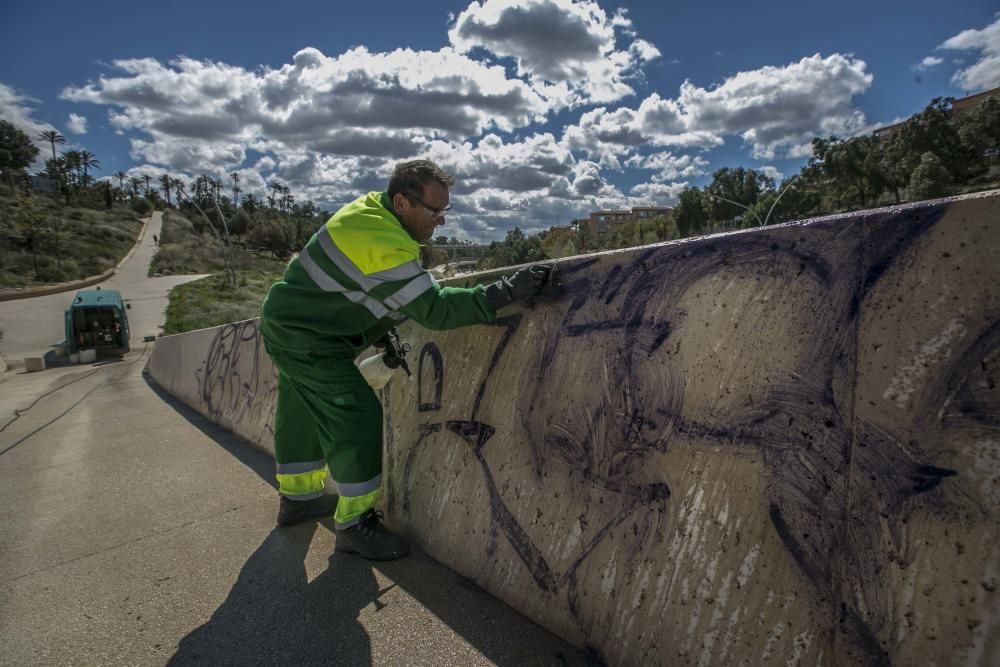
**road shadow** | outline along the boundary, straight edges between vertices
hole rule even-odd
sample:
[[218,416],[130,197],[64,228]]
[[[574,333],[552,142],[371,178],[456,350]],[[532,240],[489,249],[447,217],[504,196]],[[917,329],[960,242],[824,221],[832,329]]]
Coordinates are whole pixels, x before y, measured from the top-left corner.
[[[274,530],[246,563],[228,597],[207,623],[192,632],[181,642],[171,664],[322,664],[370,665],[370,643],[363,627],[357,621],[358,612],[385,592],[378,589],[372,568],[384,574],[494,664],[515,666],[550,665],[593,666],[603,664],[597,658],[573,648],[488,593],[415,548],[409,557],[393,562],[373,563],[354,556],[332,553],[328,570],[307,584],[304,562],[315,529],[334,531],[331,522],[325,521]],[[144,370],[143,377],[149,388],[179,415],[275,488],[274,457],[236,434],[212,422],[164,390]]]
[[312,523],[289,528],[273,530],[245,564],[228,596],[208,621],[182,639],[168,665],[204,664],[213,665],[284,664],[291,665],[371,665],[371,642],[366,630],[358,621],[359,612],[373,602],[377,605],[380,592],[370,564],[363,560],[335,553],[330,558],[329,568],[309,582],[304,562],[317,524]]
[[153,392],[183,418],[207,437],[215,442],[236,459],[254,472],[262,479],[276,489],[275,464],[273,456],[254,445],[242,437],[208,419],[158,385],[144,368],[142,375],[144,381]]

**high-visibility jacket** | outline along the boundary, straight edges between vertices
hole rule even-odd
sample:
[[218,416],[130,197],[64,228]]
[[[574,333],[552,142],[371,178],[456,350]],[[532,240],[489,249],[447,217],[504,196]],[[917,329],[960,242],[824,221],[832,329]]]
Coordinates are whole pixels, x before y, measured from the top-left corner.
[[441,287],[419,263],[420,246],[403,227],[386,192],[371,192],[340,209],[308,242],[299,255],[290,262],[281,281],[272,286],[262,306],[261,329],[269,350],[346,353],[355,356],[403,320],[411,319],[429,329],[439,330],[492,321],[497,313],[485,300],[485,288],[480,285],[470,288]]

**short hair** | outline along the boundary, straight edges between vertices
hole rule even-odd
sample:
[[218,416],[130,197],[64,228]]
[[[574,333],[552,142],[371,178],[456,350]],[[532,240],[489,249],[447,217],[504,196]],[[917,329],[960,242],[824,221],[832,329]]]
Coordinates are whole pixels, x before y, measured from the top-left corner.
[[396,164],[388,184],[388,194],[390,198],[399,193],[403,194],[412,193],[422,195],[424,190],[424,186],[431,182],[436,181],[449,188],[454,185],[455,179],[432,161],[420,159]]

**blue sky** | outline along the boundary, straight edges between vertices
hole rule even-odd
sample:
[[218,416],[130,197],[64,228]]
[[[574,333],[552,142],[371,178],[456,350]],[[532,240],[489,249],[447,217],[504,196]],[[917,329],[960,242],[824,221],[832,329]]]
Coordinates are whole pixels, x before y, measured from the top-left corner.
[[190,179],[203,172],[226,180],[237,171],[243,191],[260,194],[273,179],[290,186],[297,200],[310,199],[331,210],[370,189],[382,189],[395,161],[428,156],[452,171],[459,181],[451,194],[455,207],[443,232],[475,240],[500,239],[513,225],[534,232],[601,208],[672,205],[684,185],[704,185],[715,168],[743,165],[790,177],[806,161],[811,136],[859,134],[919,111],[933,96],[961,96],[1000,85],[1000,16],[994,3],[980,1],[703,3],[551,0],[398,3],[288,2],[175,2],[164,5],[14,1],[6,6],[4,38],[0,46],[0,116],[33,134],[53,128],[98,156],[105,176],[119,170],[135,175],[168,173]]

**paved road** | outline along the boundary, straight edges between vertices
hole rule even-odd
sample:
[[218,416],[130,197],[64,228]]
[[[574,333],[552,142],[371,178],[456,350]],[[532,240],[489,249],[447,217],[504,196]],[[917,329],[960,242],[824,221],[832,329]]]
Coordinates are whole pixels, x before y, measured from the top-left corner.
[[[173,287],[203,276],[171,276],[149,279],[146,274],[155,251],[153,236],[161,236],[162,214],[156,211],[152,216],[140,245],[114,276],[100,287],[119,290],[132,305],[129,313],[130,333],[133,340],[141,341],[144,336],[158,334],[162,325],[169,292]],[[64,339],[63,313],[76,292],[71,291],[57,294],[32,298],[0,302],[0,326],[5,332],[0,344],[0,353],[14,367],[20,366],[24,357],[43,356]]]
[[586,665],[586,658],[509,608],[423,555],[381,565],[333,553],[333,525],[325,522],[275,529],[276,494],[270,483],[274,460],[157,392],[143,377],[148,347],[142,344],[123,360],[94,367],[63,367],[40,373],[7,374],[0,392],[22,392],[22,382],[50,375],[49,393],[11,422],[13,414],[0,418],[0,487],[0,664],[90,664],[113,665],[209,664],[462,665]]
[[[585,665],[588,658],[422,554],[382,565],[335,554],[333,526],[327,521],[276,530],[272,459],[159,391],[142,373],[152,345],[139,342],[125,358],[27,373],[11,369],[0,378],[0,665],[51,664],[151,665],[175,664],[500,665]],[[136,336],[158,324],[164,296],[127,285],[126,276],[140,282],[145,270],[117,278],[133,302]],[[32,339],[14,328],[13,349],[44,350],[50,338]]]

